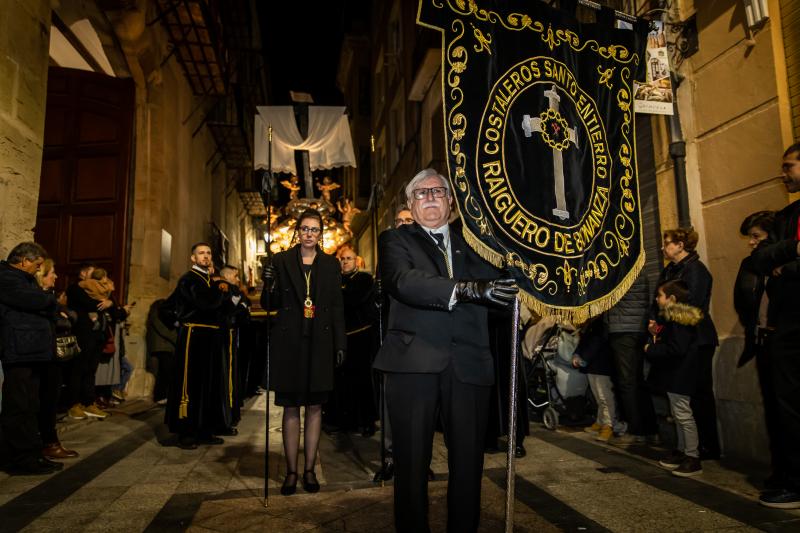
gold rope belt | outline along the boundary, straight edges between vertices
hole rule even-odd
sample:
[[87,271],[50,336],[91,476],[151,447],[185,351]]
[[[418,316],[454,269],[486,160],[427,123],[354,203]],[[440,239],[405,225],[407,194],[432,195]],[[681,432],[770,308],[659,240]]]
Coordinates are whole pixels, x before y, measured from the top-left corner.
[[229,404],[232,409],[233,407],[233,380],[232,357],[233,329],[229,329],[229,392]]
[[346,335],[350,335],[354,334],[359,333],[368,329],[372,327],[372,325],[367,325],[365,326],[364,326],[355,330],[346,332]]
[[193,328],[198,328],[219,329],[219,326],[204,324],[188,323],[184,323],[183,326],[188,328],[185,351],[184,370],[181,401],[179,407],[179,413],[178,418],[181,419],[188,417],[188,406],[189,402],[188,387],[188,375],[189,351],[191,335]]

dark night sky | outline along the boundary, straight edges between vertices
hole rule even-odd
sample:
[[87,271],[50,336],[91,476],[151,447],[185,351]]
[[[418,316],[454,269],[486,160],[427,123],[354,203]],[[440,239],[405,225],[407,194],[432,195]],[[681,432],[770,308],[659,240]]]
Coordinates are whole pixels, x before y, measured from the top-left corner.
[[308,2],[301,0],[274,2],[263,0],[258,2],[264,53],[272,92],[270,105],[290,104],[289,91],[311,92],[316,105],[343,105],[343,97],[336,87],[336,75],[343,34],[355,27],[365,27],[370,0],[341,0],[321,2]]

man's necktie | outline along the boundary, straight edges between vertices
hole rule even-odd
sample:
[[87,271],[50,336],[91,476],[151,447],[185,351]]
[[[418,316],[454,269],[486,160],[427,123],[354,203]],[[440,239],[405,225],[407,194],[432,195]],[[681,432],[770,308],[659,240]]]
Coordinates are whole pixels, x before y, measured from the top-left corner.
[[437,246],[442,253],[444,257],[449,278],[453,277],[452,269],[446,247],[444,243],[444,235],[440,233],[430,232],[431,236],[436,240]]

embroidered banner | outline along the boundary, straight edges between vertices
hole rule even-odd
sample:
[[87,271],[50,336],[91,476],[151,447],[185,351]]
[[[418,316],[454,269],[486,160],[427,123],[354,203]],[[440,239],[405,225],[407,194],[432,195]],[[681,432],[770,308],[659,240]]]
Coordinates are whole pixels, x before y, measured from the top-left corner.
[[600,12],[596,24],[579,24],[571,14],[528,0],[488,1],[420,0],[417,23],[443,32],[442,88],[449,175],[463,222],[464,237],[479,254],[499,267],[506,267],[519,282],[523,301],[541,315],[558,315],[579,323],[610,308],[623,296],[641,270],[644,260],[634,138],[633,79],[644,79],[642,56],[648,27],[642,22],[632,30],[615,29],[611,10]]

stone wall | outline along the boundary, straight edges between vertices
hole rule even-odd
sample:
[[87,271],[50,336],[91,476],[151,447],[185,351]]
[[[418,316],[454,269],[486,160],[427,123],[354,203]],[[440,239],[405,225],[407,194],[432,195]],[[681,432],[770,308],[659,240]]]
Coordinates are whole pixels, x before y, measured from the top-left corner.
[[[139,397],[151,395],[154,378],[146,372],[146,351],[145,338],[147,314],[153,301],[167,296],[190,266],[191,244],[208,239],[212,221],[229,237],[229,258],[240,258],[249,247],[241,242],[243,233],[253,239],[252,229],[246,230],[250,225],[235,189],[231,189],[225,164],[211,158],[217,149],[207,128],[200,127],[208,104],[193,95],[183,72],[174,56],[160,66],[168,52],[160,24],[147,28],[142,23],[144,12],[127,12],[124,17],[112,18],[136,84],[135,139],[135,156],[128,302],[137,301],[129,319],[131,333],[126,339],[127,355],[135,369],[127,390],[129,396]],[[168,280],[160,276],[162,229],[172,237],[171,256]],[[251,261],[256,260],[253,256],[243,255]]]
[[0,110],[0,258],[4,259],[12,247],[19,242],[32,239],[36,217],[43,144],[51,8],[49,0],[0,0]]

